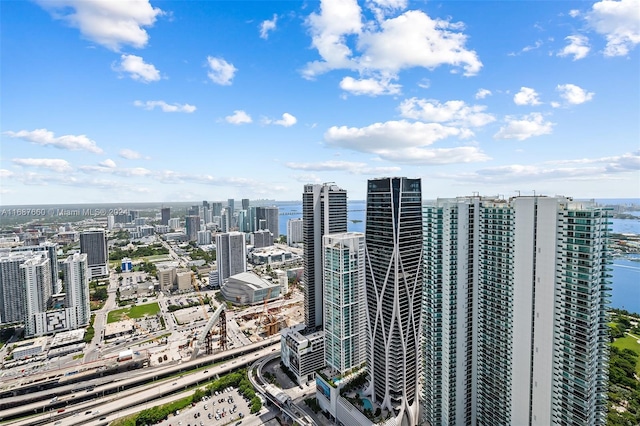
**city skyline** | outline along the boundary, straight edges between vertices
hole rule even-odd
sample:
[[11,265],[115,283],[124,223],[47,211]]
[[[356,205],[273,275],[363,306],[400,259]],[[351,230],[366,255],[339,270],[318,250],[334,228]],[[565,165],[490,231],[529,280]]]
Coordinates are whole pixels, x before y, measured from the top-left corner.
[[115,202],[157,202],[243,198],[299,199],[301,184],[338,181],[353,199],[364,200],[367,178],[395,175],[423,178],[425,199],[471,194],[570,194],[577,198],[638,198],[640,87],[638,45],[640,38],[639,0],[587,2],[477,2],[421,3],[402,1],[257,2],[246,8],[234,2],[131,2],[116,8],[112,2],[67,2],[2,2],[1,24],[2,104],[0,204],[7,205],[102,202],[107,197]]

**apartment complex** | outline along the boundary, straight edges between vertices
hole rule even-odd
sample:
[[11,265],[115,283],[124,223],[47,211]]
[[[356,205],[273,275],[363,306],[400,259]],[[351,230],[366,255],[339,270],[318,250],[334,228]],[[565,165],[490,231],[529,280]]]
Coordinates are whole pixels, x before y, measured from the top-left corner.
[[424,236],[425,282],[423,297],[422,392],[424,421],[433,425],[491,425],[495,424],[564,425],[598,425],[605,423],[607,380],[607,336],[606,313],[610,287],[608,272],[609,257],[606,245],[609,231],[607,211],[588,202],[578,202],[565,197],[517,197],[507,200],[473,196],[440,200],[424,208]]

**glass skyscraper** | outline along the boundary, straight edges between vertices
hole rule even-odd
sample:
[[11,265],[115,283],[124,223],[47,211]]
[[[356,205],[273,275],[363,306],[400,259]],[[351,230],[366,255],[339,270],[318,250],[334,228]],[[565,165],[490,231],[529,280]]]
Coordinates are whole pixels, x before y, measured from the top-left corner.
[[383,408],[395,413],[399,423],[416,426],[419,422],[418,381],[421,302],[423,281],[421,187],[421,180],[401,177],[368,180],[366,211],[366,291],[370,336],[368,363],[371,380],[367,393]]

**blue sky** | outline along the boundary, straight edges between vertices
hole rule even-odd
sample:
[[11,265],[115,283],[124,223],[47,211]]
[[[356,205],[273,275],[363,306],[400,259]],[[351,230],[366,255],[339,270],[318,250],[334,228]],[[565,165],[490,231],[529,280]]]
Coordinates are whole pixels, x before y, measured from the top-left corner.
[[640,0],[602,1],[471,1],[417,2],[393,0],[299,2],[295,1],[181,1],[44,0],[1,2],[0,201],[1,205],[149,201],[193,201],[235,198],[299,200],[304,183],[335,182],[348,191],[350,199],[365,199],[367,179],[384,176],[422,177],[424,199],[470,195],[562,194],[581,198],[640,198]]

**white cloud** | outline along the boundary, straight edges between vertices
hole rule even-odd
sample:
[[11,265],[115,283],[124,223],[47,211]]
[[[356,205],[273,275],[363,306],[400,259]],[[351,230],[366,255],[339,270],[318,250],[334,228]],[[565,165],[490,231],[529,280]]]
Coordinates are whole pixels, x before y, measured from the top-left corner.
[[521,51],[522,52],[526,52],[538,49],[539,48],[543,45],[543,42],[541,40],[537,40],[534,44],[535,45],[529,45],[524,47]]
[[[475,52],[465,48],[466,35],[456,31],[462,30],[462,25],[444,20],[432,19],[422,11],[412,10],[393,18],[385,19],[384,15],[396,9],[406,7],[406,2],[396,1],[375,2],[377,21],[364,22],[360,8],[355,0],[325,0],[321,2],[320,13],[312,13],[307,20],[312,38],[312,44],[317,50],[322,60],[307,63],[302,75],[309,79],[333,69],[346,69],[355,70],[366,76],[375,75],[386,78],[396,78],[400,70],[415,67],[422,67],[432,69],[444,64],[456,67],[462,67],[465,75],[474,75],[483,67]],[[356,49],[356,55],[352,49]]]
[[340,85],[341,89],[355,95],[367,95],[371,96],[386,95],[394,95],[400,93],[401,85],[391,83],[389,79],[384,79],[380,80],[373,78],[358,79],[358,80],[348,76],[341,80]]
[[483,99],[487,97],[488,96],[492,95],[492,93],[489,89],[480,88],[475,95],[475,98],[478,99]]
[[116,168],[101,164],[97,166],[80,166],[79,168],[82,172],[89,173],[104,173],[118,176],[127,177],[140,177],[151,176],[153,172],[145,168],[140,167],[132,168]]
[[141,154],[133,150],[127,148],[125,149],[120,150],[119,155],[119,156],[123,158],[132,160],[133,159],[139,159],[142,157]]
[[534,136],[538,136],[552,133],[553,123],[544,120],[544,117],[539,113],[533,113],[523,117],[522,119],[518,119],[512,116],[507,116],[505,120],[507,124],[501,128],[494,136],[495,139],[516,139],[522,141]]
[[438,165],[464,163],[480,162],[492,159],[474,146],[463,146],[465,147],[443,148],[436,149],[415,147],[396,150],[390,150],[379,155],[387,161],[392,161],[405,164],[422,165]]
[[380,31],[366,31],[359,37],[358,45],[363,54],[359,61],[360,67],[366,70],[372,69],[390,73],[396,73],[402,69],[414,67],[421,67],[432,69],[445,64],[457,67],[463,67],[465,75],[476,75],[482,66],[475,52],[465,49],[466,35],[453,31],[460,29],[458,25],[445,20],[433,20],[422,11],[408,11],[397,17],[386,20],[380,24]]
[[14,164],[25,167],[43,168],[59,173],[64,173],[72,171],[73,169],[69,163],[65,160],[61,159],[53,159],[31,158],[15,158],[11,160]]
[[605,56],[624,56],[640,42],[640,0],[622,0],[618,1],[604,0],[594,4],[591,11],[587,13],[586,18],[592,28],[598,33],[605,36],[607,43],[604,53]]
[[245,111],[241,110],[235,110],[233,115],[227,116],[226,115],[225,120],[229,123],[238,125],[241,124],[251,123],[252,119]]
[[560,97],[570,104],[575,105],[581,104],[591,100],[595,94],[592,92],[588,92],[580,87],[576,85],[572,84],[565,84],[563,85],[559,85],[555,88],[560,93]]
[[574,18],[580,15],[581,14],[579,10],[575,9],[569,11],[569,15]]
[[477,148],[472,146],[432,149],[427,147],[435,142],[450,137],[467,138],[473,135],[471,131],[454,127],[450,127],[437,123],[410,122],[402,120],[374,124],[360,128],[342,126],[342,127],[333,126],[326,131],[324,137],[327,144],[331,146],[344,148],[366,153],[376,154],[380,159],[397,163],[416,164],[443,164],[482,161],[489,158]]
[[57,148],[71,150],[84,150],[98,154],[102,154],[103,150],[96,145],[96,142],[90,139],[85,135],[66,135],[55,137],[54,133],[46,129],[36,129],[32,131],[22,130],[17,132],[9,131],[3,132],[7,136],[24,140],[43,146],[53,146]]
[[7,178],[14,176],[14,172],[11,171],[6,169],[0,169],[0,178],[4,179]]
[[538,97],[538,93],[534,89],[526,87],[521,87],[520,91],[514,95],[514,103],[518,105],[540,105],[541,103]]
[[78,28],[84,37],[108,48],[114,51],[118,51],[122,45],[129,45],[138,48],[146,46],[149,36],[143,27],[151,27],[155,23],[157,16],[164,14],[161,9],[152,7],[148,0],[94,0],[90,1],[84,0],[37,0],[38,4],[49,11],[55,19],[61,19],[67,22],[72,26]]
[[531,182],[543,180],[549,181],[558,180],[577,180],[581,181],[611,179],[617,174],[640,171],[640,151],[636,151],[617,156],[575,160],[553,161],[530,165],[517,164],[492,167],[478,170],[472,173],[442,175],[441,177],[455,180],[460,182],[487,183],[494,183]]
[[142,57],[134,55],[122,55],[120,65],[112,67],[116,71],[129,73],[129,75],[132,79],[146,83],[157,81],[161,80],[160,72],[151,64],[145,63]]
[[282,116],[282,119],[278,120],[272,120],[267,118],[263,119],[263,123],[266,124],[271,124],[280,125],[284,127],[290,127],[296,124],[298,122],[297,121],[296,117],[290,114],[285,112]]
[[158,107],[164,112],[178,112],[191,113],[195,111],[196,107],[192,105],[188,104],[181,104],[175,103],[173,104],[169,104],[162,100],[154,101],[149,101],[141,102],[143,101],[136,100],[133,105],[148,110],[152,110]]
[[447,123],[450,125],[457,125],[475,127],[479,127],[495,121],[495,117],[491,114],[485,113],[486,106],[477,105],[469,106],[463,101],[456,100],[448,101],[443,104],[435,100],[429,100],[414,98],[403,100],[399,107],[402,116],[408,118],[429,122]]
[[112,160],[111,159],[107,159],[99,163],[100,166],[109,168],[113,168],[117,167],[116,163]]
[[395,173],[401,170],[400,167],[393,166],[387,167],[370,167],[365,163],[360,162],[338,161],[333,160],[329,161],[312,163],[297,163],[291,162],[285,163],[286,167],[296,170],[315,171],[343,171],[351,174],[366,175],[377,175]]
[[266,20],[261,23],[260,28],[260,37],[264,39],[267,39],[270,31],[272,31],[276,29],[277,21],[277,16],[278,15],[274,14],[272,20]]
[[217,84],[224,85],[231,85],[235,74],[237,70],[231,63],[229,63],[222,58],[208,56],[207,60],[209,68],[208,74],[207,74],[210,80]]
[[342,126],[333,126],[326,131],[324,137],[328,144],[362,152],[375,153],[385,152],[396,149],[425,146],[430,145],[437,141],[451,136],[464,137],[471,136],[471,132],[452,127],[448,127],[438,123],[409,122],[404,120],[371,124],[362,128]]
[[565,37],[569,44],[562,49],[557,55],[562,57],[566,56],[573,55],[573,61],[577,60],[582,59],[587,56],[590,50],[587,37],[582,35],[573,35]]

